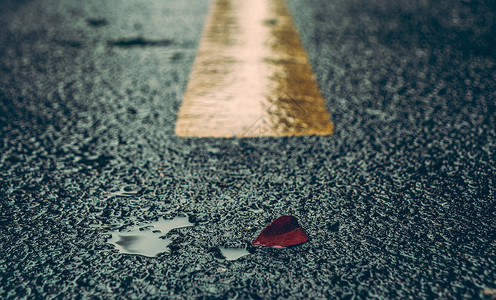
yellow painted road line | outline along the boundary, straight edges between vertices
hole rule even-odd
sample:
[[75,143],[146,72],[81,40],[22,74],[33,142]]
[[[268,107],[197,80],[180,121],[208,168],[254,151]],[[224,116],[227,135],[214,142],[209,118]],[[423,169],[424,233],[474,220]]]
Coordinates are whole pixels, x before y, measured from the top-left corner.
[[187,137],[235,137],[317,135],[328,135],[332,133],[333,127],[307,56],[284,0],[214,0],[209,14],[177,120],[175,131],[178,136]]

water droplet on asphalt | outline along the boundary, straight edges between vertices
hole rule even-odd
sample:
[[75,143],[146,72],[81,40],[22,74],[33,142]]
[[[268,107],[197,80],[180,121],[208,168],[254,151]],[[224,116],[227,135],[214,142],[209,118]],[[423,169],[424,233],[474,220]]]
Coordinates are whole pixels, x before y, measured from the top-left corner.
[[138,193],[139,191],[139,189],[134,189],[128,186],[124,186],[126,187],[121,187],[120,190],[113,192],[110,193],[111,195],[121,197],[127,197],[132,196]]
[[193,226],[194,224],[189,222],[187,217],[177,217],[170,220],[166,220],[162,218],[156,221],[138,226],[135,226],[122,231],[115,231],[107,232],[107,234],[111,234],[111,238],[106,242],[113,245],[123,254],[128,254],[141,255],[149,257],[155,257],[161,253],[168,252],[168,245],[173,242],[169,239],[161,238],[167,233],[173,229]]
[[250,254],[246,249],[240,248],[229,248],[219,247],[220,250],[222,255],[226,260],[230,260],[230,261],[239,259],[239,258],[247,255]]

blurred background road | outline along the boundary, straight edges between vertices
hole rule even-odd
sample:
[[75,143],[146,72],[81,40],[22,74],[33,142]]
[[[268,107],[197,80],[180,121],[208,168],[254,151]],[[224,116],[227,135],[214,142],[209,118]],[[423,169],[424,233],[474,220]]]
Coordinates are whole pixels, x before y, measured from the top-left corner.
[[[7,0],[0,5],[0,298],[37,297],[123,297],[206,298],[210,297],[269,298],[346,298],[357,297],[414,298],[496,298],[496,109],[496,5],[490,0],[431,1],[427,0],[287,0],[336,129],[332,136],[269,138],[179,138],[173,131],[210,2],[205,0],[185,1],[113,1]],[[269,222],[283,214],[295,215],[311,239],[306,243],[283,250],[248,245]],[[168,241],[161,255],[122,255],[110,241],[111,232],[133,230],[146,233],[157,243],[167,242],[149,228],[161,228]],[[248,255],[227,261],[225,248],[246,249]],[[170,230],[166,218],[190,227]]]

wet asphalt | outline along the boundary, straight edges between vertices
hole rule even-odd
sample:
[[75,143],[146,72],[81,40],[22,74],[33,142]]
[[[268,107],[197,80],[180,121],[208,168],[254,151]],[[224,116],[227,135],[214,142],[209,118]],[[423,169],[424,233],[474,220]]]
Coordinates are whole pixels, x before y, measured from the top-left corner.
[[[0,3],[0,298],[141,298],[146,297],[179,298],[367,298],[496,298],[496,5],[490,0],[438,1],[288,0],[335,126],[335,134],[324,137],[256,138],[180,138],[174,135],[174,125],[207,12],[209,1],[110,1],[7,0]],[[121,254],[109,241],[111,232],[175,217],[187,217],[194,226],[170,230],[165,237],[171,241],[166,252],[154,257]],[[271,220],[286,213],[296,216],[311,240],[291,248],[275,249],[249,245]],[[251,253],[234,260],[223,259],[221,248],[245,248]]]

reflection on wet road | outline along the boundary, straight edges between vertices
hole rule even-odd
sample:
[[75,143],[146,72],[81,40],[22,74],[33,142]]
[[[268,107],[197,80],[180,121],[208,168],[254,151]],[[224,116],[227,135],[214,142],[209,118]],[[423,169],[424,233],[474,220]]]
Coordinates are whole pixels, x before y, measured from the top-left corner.
[[113,245],[123,254],[132,254],[150,257],[156,257],[159,253],[168,252],[168,246],[172,241],[168,239],[163,239],[161,238],[173,229],[193,226],[194,224],[189,222],[187,217],[177,217],[171,220],[166,220],[162,218],[156,221],[136,227],[129,228],[123,231],[114,231],[106,232],[112,237],[106,242]]
[[228,137],[318,135],[328,135],[332,133],[333,127],[304,49],[284,0],[256,0],[250,1],[228,0],[215,0],[211,9],[200,44],[196,60],[193,66],[176,125],[176,134],[185,137]]
[[220,247],[219,249],[221,253],[222,256],[227,260],[231,261],[236,260],[242,257],[250,254],[246,249],[240,248],[232,248]]

